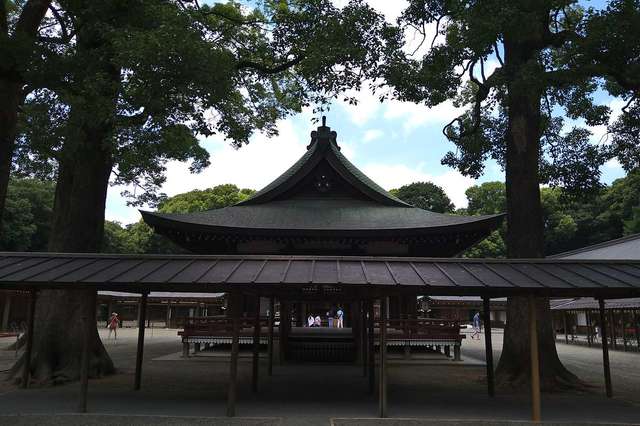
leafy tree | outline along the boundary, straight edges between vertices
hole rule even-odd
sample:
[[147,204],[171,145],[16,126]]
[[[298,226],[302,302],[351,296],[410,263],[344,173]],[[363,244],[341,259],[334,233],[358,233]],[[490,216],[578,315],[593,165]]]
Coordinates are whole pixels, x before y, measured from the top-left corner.
[[[138,253],[171,254],[185,253],[185,250],[179,247],[165,237],[154,232],[150,227],[141,220],[133,224],[122,227],[118,222],[106,222],[105,227],[105,237],[103,243],[102,251],[116,253]],[[162,213],[188,213],[221,208],[233,205],[247,198],[256,191],[249,189],[240,189],[234,184],[224,184],[203,190],[193,190],[170,197],[160,202],[158,211]]]
[[[104,232],[104,211],[108,182],[135,185],[140,190],[131,202],[138,204],[153,201],[169,160],[191,161],[191,169],[198,172],[208,165],[208,154],[198,143],[197,136],[218,133],[240,148],[256,130],[274,136],[278,120],[312,102],[324,102],[348,88],[357,87],[376,67],[381,50],[379,34],[385,29],[384,19],[357,0],[338,10],[329,0],[266,2],[253,10],[236,3],[200,7],[198,3],[151,0],[89,2],[61,0],[55,4],[60,8],[46,38],[41,41],[42,61],[31,82],[38,88],[28,98],[15,166],[24,173],[49,169],[58,176],[49,250],[87,252],[99,251]],[[48,308],[40,303],[36,314],[33,372],[38,381],[76,379],[79,373],[80,315],[92,316],[96,292],[47,291],[40,296],[48,300]],[[91,375],[113,372],[113,366],[96,333],[92,339]],[[62,331],[56,329],[62,324],[77,324]]]
[[26,75],[30,65],[38,55],[36,46],[38,30],[51,2],[44,0],[28,0],[19,7],[18,2],[2,0],[0,4],[0,66],[0,226],[4,211],[16,134],[20,107],[29,91],[26,85]]
[[[599,167],[608,157],[634,148],[629,137],[612,138],[613,147],[607,148],[590,144],[589,131],[583,128],[567,126],[554,112],[563,110],[569,119],[582,119],[589,126],[607,124],[610,112],[608,106],[595,104],[594,95],[599,89],[627,99],[629,103],[617,124],[629,131],[629,114],[637,110],[640,91],[640,33],[635,30],[640,23],[640,9],[638,0],[611,0],[603,10],[584,9],[575,1],[475,1],[413,0],[400,18],[396,35],[397,49],[391,49],[385,72],[386,81],[393,86],[396,96],[403,100],[424,103],[430,107],[451,99],[457,106],[468,106],[467,112],[449,123],[443,131],[456,145],[457,150],[446,155],[443,163],[457,168],[466,175],[480,176],[485,159],[493,158],[505,167],[508,229],[506,237],[508,257],[540,257],[544,255],[543,212],[540,197],[540,183],[544,182],[576,190],[597,189],[599,181]],[[503,350],[496,374],[499,381],[514,384],[529,381],[529,342],[526,299],[510,297]],[[542,383],[545,388],[579,384],[575,376],[566,370],[557,357],[548,302],[543,299],[538,301]],[[402,28],[415,28],[433,43],[430,50],[419,59],[403,50]],[[424,28],[434,28],[436,35],[427,34]],[[620,135],[621,131],[613,126],[609,129]],[[496,66],[490,69],[488,61],[495,62]]]
[[54,194],[54,183],[32,179],[11,179],[9,183],[5,211],[3,218],[2,231],[0,235],[0,250],[11,251],[41,251],[46,250],[50,231],[50,224]]
[[430,182],[415,182],[390,191],[394,195],[404,201],[416,207],[435,212],[442,213],[452,213],[455,207],[442,188]]

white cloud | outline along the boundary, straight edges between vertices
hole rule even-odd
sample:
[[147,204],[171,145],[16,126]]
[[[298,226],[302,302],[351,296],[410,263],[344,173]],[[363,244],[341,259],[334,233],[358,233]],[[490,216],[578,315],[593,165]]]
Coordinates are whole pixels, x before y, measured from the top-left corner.
[[342,100],[336,102],[348,115],[352,123],[360,127],[365,124],[377,115],[381,105],[377,95],[373,94],[369,89],[368,82],[363,82],[363,89],[359,91],[351,90],[347,91],[342,98],[351,97],[355,98],[357,102],[356,104],[351,104]]
[[364,173],[381,186],[388,190],[419,181],[429,181],[441,187],[457,208],[466,207],[468,203],[465,192],[469,187],[475,185],[476,181],[472,178],[466,177],[455,171],[449,170],[439,175],[433,175],[422,170],[423,166],[419,165],[416,169],[403,164],[391,164],[371,163],[363,166],[361,169]]
[[384,135],[383,131],[379,129],[371,129],[366,131],[362,139],[363,142],[366,143],[373,141],[380,138]]
[[425,105],[393,100],[387,102],[383,116],[387,119],[403,119],[403,128],[406,132],[427,124],[445,124],[462,114],[464,109],[455,107],[451,101],[446,101],[434,107],[430,108]]

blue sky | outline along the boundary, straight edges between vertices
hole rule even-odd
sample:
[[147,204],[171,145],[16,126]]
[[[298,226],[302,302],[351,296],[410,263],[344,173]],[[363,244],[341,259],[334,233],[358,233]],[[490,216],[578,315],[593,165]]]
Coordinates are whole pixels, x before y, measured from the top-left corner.
[[[440,164],[441,157],[454,146],[442,135],[442,127],[460,113],[449,102],[433,108],[397,101],[379,102],[375,96],[364,90],[356,95],[360,102],[356,107],[336,100],[326,114],[328,125],[338,133],[338,142],[343,152],[353,163],[387,190],[416,181],[428,180],[442,186],[457,207],[467,206],[464,192],[468,187],[485,181],[504,180],[504,174],[496,164],[488,163],[483,176],[478,181],[465,177],[454,170]],[[202,144],[211,154],[211,166],[202,173],[194,175],[188,172],[188,165],[175,162],[168,165],[167,180],[161,191],[171,195],[195,189],[202,189],[224,183],[233,183],[241,187],[260,189],[289,167],[304,153],[309,142],[309,134],[318,124],[313,124],[311,108],[278,123],[279,135],[270,139],[258,134],[253,137],[250,144],[238,150],[231,148],[228,142],[216,136],[201,140]],[[110,187],[105,218],[127,224],[138,221],[140,217],[136,208],[127,206],[120,194],[122,187]],[[403,1],[369,0],[370,4],[385,14],[388,20],[394,20],[403,8]],[[613,161],[602,167],[602,180],[606,183],[625,175],[617,162]],[[610,104],[615,113],[623,106],[622,101],[601,96],[601,101]],[[604,128],[593,128],[594,140],[600,140]]]

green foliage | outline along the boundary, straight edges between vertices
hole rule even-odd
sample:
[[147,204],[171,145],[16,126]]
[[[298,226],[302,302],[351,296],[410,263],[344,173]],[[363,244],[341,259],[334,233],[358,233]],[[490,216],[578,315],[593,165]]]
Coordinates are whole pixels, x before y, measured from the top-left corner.
[[108,1],[98,2],[61,0],[54,3],[58,14],[45,17],[38,46],[39,59],[24,70],[29,90],[18,141],[14,170],[24,175],[54,176],[60,160],[76,154],[68,146],[87,138],[111,151],[114,169],[112,184],[134,185],[136,193],[126,192],[133,204],[155,203],[162,197],[157,191],[164,181],[167,161],[190,161],[192,172],[200,171],[209,164],[208,153],[200,146],[198,138],[218,133],[239,148],[257,131],[275,135],[277,121],[309,104],[321,106],[347,89],[360,88],[363,80],[373,75],[382,54],[382,33],[387,30],[384,19],[361,1],[353,0],[340,10],[328,0],[260,2],[254,8],[234,2],[200,6],[198,2],[158,0]]
[[[541,187],[541,197],[543,212],[545,255],[551,255],[591,245],[640,232],[640,169],[631,172],[624,178],[614,181],[612,185],[603,187],[586,197],[576,198],[570,193],[560,188]],[[480,185],[471,187],[467,190],[468,208],[458,213],[475,215],[480,214],[492,214],[504,212],[506,205],[505,185],[501,182],[487,182]],[[464,253],[464,257],[506,257],[506,248],[504,240],[507,223],[502,228]]]
[[[393,95],[403,100],[434,106],[448,100],[468,109],[463,115],[452,120],[444,129],[445,135],[456,144],[456,150],[445,155],[442,162],[476,178],[483,173],[486,160],[493,159],[504,167],[509,128],[509,95],[524,95],[539,99],[539,111],[531,110],[528,118],[540,128],[540,182],[578,192],[598,191],[601,164],[616,156],[628,172],[640,164],[639,132],[640,126],[640,37],[640,0],[611,0],[602,9],[583,8],[577,0],[554,2],[443,0],[411,0],[391,35],[384,70],[384,79],[393,89]],[[629,102],[617,120],[610,122],[610,107],[595,101],[596,92],[606,92]],[[590,130],[574,125],[583,121],[587,126],[608,125],[610,144],[592,143]],[[424,38],[423,43],[433,43],[423,56],[414,55],[402,48],[406,40],[416,36]]]
[[[163,236],[157,234],[141,220],[133,224],[122,227],[119,223],[106,221],[105,226],[105,234],[102,252],[123,253],[178,254],[186,252]],[[160,202],[158,211],[164,213],[189,213],[221,208],[233,205],[251,196],[256,191],[249,189],[240,189],[234,184],[224,184],[203,190],[194,190],[176,195]]]
[[230,206],[244,200],[256,192],[250,189],[239,189],[236,185],[230,184],[225,184],[203,190],[195,190],[176,195],[160,203],[158,207],[158,211],[164,213],[188,213],[215,209]]
[[396,189],[392,189],[390,193],[402,200],[416,207],[427,210],[440,213],[450,213],[454,211],[455,207],[442,188],[430,182],[415,182]]
[[13,251],[46,251],[50,228],[50,222],[54,196],[54,183],[35,179],[12,179],[9,184],[0,240],[0,250]]

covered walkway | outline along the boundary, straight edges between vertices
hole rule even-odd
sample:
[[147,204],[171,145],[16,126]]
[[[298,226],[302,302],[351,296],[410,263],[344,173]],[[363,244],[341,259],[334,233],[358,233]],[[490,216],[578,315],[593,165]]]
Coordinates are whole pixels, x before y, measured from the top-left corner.
[[[144,324],[148,292],[152,291],[225,292],[231,295],[233,339],[227,391],[227,416],[235,416],[238,391],[238,330],[241,319],[238,298],[243,294],[288,300],[340,295],[342,299],[359,301],[363,307],[371,307],[374,300],[380,300],[381,318],[374,322],[370,309],[361,309],[362,317],[368,333],[363,333],[367,347],[373,348],[373,330],[377,325],[379,348],[377,374],[378,415],[383,418],[396,411],[389,409],[389,393],[386,357],[388,316],[386,306],[390,295],[477,295],[483,297],[485,320],[489,318],[489,298],[513,295],[528,296],[530,307],[534,305],[536,297],[575,297],[590,296],[598,299],[600,316],[604,315],[604,299],[640,296],[640,261],[589,261],[536,259],[532,260],[492,260],[415,258],[292,256],[146,256],[65,254],[3,253],[0,257],[0,286],[7,289],[25,289],[31,291],[31,309],[33,313],[38,290],[55,288],[72,290],[87,289],[136,292],[142,293],[140,322]],[[540,389],[535,309],[529,309],[529,324],[531,333],[531,419],[541,420]],[[139,334],[134,389],[140,389],[143,360],[144,327],[140,327]],[[486,342],[488,396],[494,397],[491,339],[487,329]],[[85,361],[81,374],[80,411],[87,411],[88,366]],[[603,358],[607,396],[612,395],[605,330],[603,330]],[[258,358],[255,349],[252,364],[252,390],[258,391]],[[368,381],[370,390],[374,376],[373,350],[368,351]],[[93,321],[86,321],[88,334],[94,325]],[[32,332],[33,318],[31,314],[28,327]],[[29,384],[27,368],[23,383]],[[269,319],[271,330],[275,319],[271,315]],[[30,354],[31,342],[29,338],[26,351]],[[260,335],[255,332],[254,347]],[[270,356],[267,368],[273,364]],[[255,326],[261,325],[254,317]]]

